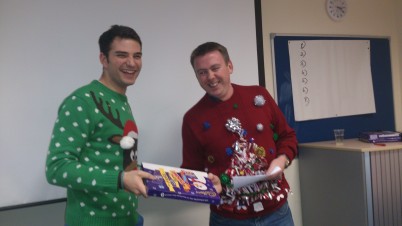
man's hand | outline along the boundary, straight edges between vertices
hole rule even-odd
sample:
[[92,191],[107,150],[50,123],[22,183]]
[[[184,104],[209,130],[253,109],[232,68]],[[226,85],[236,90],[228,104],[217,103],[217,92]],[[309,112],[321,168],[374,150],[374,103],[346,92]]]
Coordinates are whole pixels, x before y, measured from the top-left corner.
[[269,180],[281,179],[283,171],[284,171],[286,164],[286,163],[288,160],[286,156],[286,155],[283,154],[274,159],[271,163],[266,173],[268,177],[268,181]]
[[219,193],[217,194],[221,193],[222,189],[221,183],[219,177],[211,173],[208,173],[208,177],[212,182],[216,191]]
[[155,179],[155,177],[149,173],[139,170],[132,170],[130,171],[124,172],[124,178],[123,176],[125,190],[126,190],[133,193],[137,195],[141,195],[145,197],[147,197],[147,191],[146,187],[143,182],[143,179]]

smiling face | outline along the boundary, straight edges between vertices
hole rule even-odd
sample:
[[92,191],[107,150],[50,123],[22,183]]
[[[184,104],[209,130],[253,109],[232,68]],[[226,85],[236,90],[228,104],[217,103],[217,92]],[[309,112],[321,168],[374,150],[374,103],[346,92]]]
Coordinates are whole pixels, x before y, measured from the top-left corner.
[[104,85],[113,90],[121,94],[125,94],[127,87],[134,84],[141,70],[142,66],[142,57],[141,46],[138,42],[131,39],[125,39],[117,37],[113,41],[110,46],[110,49],[107,57],[104,53],[100,53],[100,61],[103,66],[103,72],[100,80]]
[[210,95],[215,97],[223,101],[228,100],[232,96],[233,92],[233,88],[231,84],[230,77],[233,71],[233,66],[230,60],[226,63],[222,55],[219,51],[215,50],[204,54],[206,55],[199,56],[194,59],[194,70],[196,74],[197,79],[202,88]]

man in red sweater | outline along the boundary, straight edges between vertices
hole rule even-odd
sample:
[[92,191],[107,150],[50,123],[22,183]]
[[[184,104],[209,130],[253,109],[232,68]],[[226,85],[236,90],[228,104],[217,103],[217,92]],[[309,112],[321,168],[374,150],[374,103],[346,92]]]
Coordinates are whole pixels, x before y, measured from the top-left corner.
[[[218,43],[208,42],[199,46],[192,52],[191,61],[197,80],[206,93],[184,116],[182,128],[183,150],[183,161],[181,167],[208,172],[221,196],[221,205],[211,205],[210,226],[265,225],[278,225],[283,226],[294,225],[287,200],[290,189],[283,172],[295,157],[297,153],[297,140],[294,130],[290,128],[278,106],[265,88],[258,86],[242,86],[231,83],[230,76],[233,71],[233,66],[226,48]],[[255,176],[264,175],[262,180],[239,187],[233,184],[234,178],[241,176]]]

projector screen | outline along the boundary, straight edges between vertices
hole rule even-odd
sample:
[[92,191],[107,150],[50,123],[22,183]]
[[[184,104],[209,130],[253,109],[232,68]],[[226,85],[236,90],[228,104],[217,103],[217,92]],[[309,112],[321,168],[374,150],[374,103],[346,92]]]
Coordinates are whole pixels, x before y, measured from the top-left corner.
[[135,85],[128,88],[127,95],[139,128],[139,161],[175,166],[179,166],[181,162],[181,126],[183,114],[205,94],[197,82],[189,61],[190,52],[201,43],[209,41],[219,42],[228,48],[234,67],[232,81],[239,84],[250,85],[259,84],[258,71],[255,16],[254,1],[238,0],[119,0],[112,1],[98,0],[77,1],[46,0],[1,0],[0,5],[0,127],[0,209],[4,209],[61,199],[66,197],[65,189],[47,184],[45,176],[45,161],[52,130],[57,114],[57,110],[62,100],[75,89],[100,77],[99,48],[97,42],[100,34],[115,24],[127,25],[134,28],[143,40],[143,68]]

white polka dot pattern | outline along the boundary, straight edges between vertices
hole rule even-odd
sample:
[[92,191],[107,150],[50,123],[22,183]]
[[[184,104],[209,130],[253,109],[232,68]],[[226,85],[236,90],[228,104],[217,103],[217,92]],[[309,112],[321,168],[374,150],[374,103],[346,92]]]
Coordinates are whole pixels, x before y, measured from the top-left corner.
[[[129,216],[136,211],[138,201],[135,195],[118,189],[118,179],[119,171],[123,169],[123,151],[118,144],[112,142],[108,139],[116,134],[123,135],[123,126],[127,120],[134,120],[126,97],[116,93],[106,88],[98,82],[94,82],[77,90],[61,104],[51,137],[46,164],[46,173],[49,183],[68,188],[68,199],[77,199],[73,202],[68,202],[67,207],[68,211],[73,212],[75,216],[98,218],[111,217],[120,219],[126,217],[128,222],[132,222],[133,218]],[[116,120],[120,121],[120,125],[116,125]],[[97,106],[100,102],[104,107]]]

